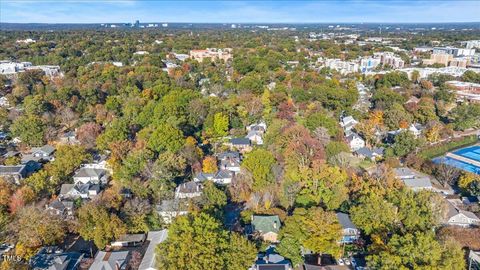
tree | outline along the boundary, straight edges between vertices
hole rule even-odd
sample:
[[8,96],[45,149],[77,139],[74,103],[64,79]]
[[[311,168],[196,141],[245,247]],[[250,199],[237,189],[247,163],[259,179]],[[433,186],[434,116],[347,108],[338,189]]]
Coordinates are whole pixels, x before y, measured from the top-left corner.
[[171,225],[169,229],[169,236],[166,241],[160,244],[157,248],[156,253],[159,259],[157,261],[159,269],[171,270],[175,269],[182,270],[190,269],[193,270],[201,270],[205,269],[220,270],[226,269],[237,270],[248,268],[252,264],[255,257],[255,250],[252,244],[238,235],[230,234],[222,229],[222,224],[210,216],[204,213],[200,213],[195,215],[179,216]]
[[451,118],[455,130],[463,130],[471,128],[475,128],[480,126],[480,104],[463,104],[458,106],[452,110],[449,116]]
[[292,216],[287,217],[284,225],[280,231],[281,244],[285,240],[287,242],[280,246],[279,252],[284,255],[291,254],[293,255],[298,264],[301,260],[294,254],[298,254],[300,247],[306,248],[316,253],[321,254],[326,253],[338,258],[341,254],[341,250],[339,244],[338,244],[341,237],[341,227],[334,212],[325,212],[322,208],[311,208],[307,210],[302,208],[296,208],[294,211]]
[[228,133],[229,123],[229,119],[228,115],[223,114],[222,112],[219,112],[214,115],[213,127],[214,135],[217,137],[222,137],[227,135]]
[[474,196],[476,196],[480,195],[480,178],[478,175],[471,173],[462,173],[462,174],[459,178],[458,183],[459,187],[466,191],[470,194]]
[[296,201],[298,203],[305,206],[309,206],[312,202],[316,205],[322,204],[329,210],[337,209],[348,197],[346,185],[348,178],[346,172],[337,167],[333,167],[319,164],[315,164],[312,169],[301,170],[300,175],[302,188]]
[[216,158],[212,156],[209,156],[205,157],[202,163],[202,169],[204,173],[215,173],[218,171],[217,162]]
[[51,215],[44,210],[39,209],[33,206],[27,206],[19,211],[14,221],[9,226],[11,234],[17,238],[19,243],[28,248],[38,248],[45,245],[52,245],[58,243],[63,240],[66,232],[63,222],[56,216]]
[[79,127],[76,132],[77,139],[79,140],[81,144],[88,148],[92,148],[95,147],[97,137],[101,134],[102,130],[101,126],[93,122],[88,122]]
[[435,240],[433,232],[419,232],[402,235],[396,234],[392,236],[385,247],[373,255],[367,257],[368,262],[368,266],[374,269],[445,269],[459,270],[465,268],[465,262],[463,258],[463,252],[457,244],[451,242],[441,243]]
[[253,243],[252,243],[245,238],[238,234],[232,232],[229,239],[228,248],[224,255],[226,268],[228,270],[240,270],[245,269],[251,266],[256,257],[256,249]]
[[329,135],[333,137],[337,135],[339,133],[339,129],[337,121],[326,113],[324,112],[315,112],[317,113],[310,114],[305,120],[305,126],[311,131],[313,131],[320,127],[326,128],[328,131]]
[[185,144],[185,140],[182,132],[177,128],[169,124],[164,124],[157,127],[155,127],[150,137],[147,142],[147,146],[152,150],[157,152],[161,152],[166,151],[176,152],[181,149],[181,147]]
[[3,207],[8,205],[9,201],[10,198],[14,190],[12,184],[3,178],[0,178],[0,207],[4,206]]
[[368,235],[375,233],[375,234],[382,233],[387,233],[393,229],[396,217],[396,209],[394,205],[386,200],[380,195],[374,193],[360,198],[359,205],[352,207],[350,212],[352,222],[364,231]]
[[410,131],[406,130],[407,131],[402,131],[398,134],[395,137],[395,141],[393,145],[392,146],[394,152],[396,156],[404,156],[414,150],[419,146],[419,142],[415,137]]
[[303,263],[304,261],[301,248],[302,248],[301,243],[296,238],[290,237],[289,238],[288,236],[283,238],[276,248],[276,251],[282,256],[291,260],[294,267],[295,266],[296,267]]
[[13,136],[18,137],[25,143],[31,146],[38,146],[43,145],[44,141],[45,130],[45,126],[43,122],[39,117],[32,115],[25,115],[16,119],[13,123],[10,128]]
[[115,214],[111,213],[104,207],[91,202],[83,205],[78,211],[79,228],[78,229],[79,234],[86,240],[93,240],[95,244],[98,248],[102,249],[112,240],[126,233],[126,226]]
[[201,203],[204,209],[210,210],[211,209],[219,209],[223,208],[226,204],[227,202],[227,198],[225,193],[221,190],[216,187],[213,182],[209,181],[205,183],[204,188],[202,192],[202,196]]
[[264,188],[273,182],[273,175],[272,168],[275,163],[275,159],[273,155],[269,151],[262,149],[256,149],[251,152],[247,154],[243,162],[242,163],[242,167],[249,171],[253,177],[253,190],[259,190]]
[[387,127],[392,130],[394,130],[400,128],[400,124],[403,120],[404,121],[408,123],[408,126],[412,121],[412,117],[404,108],[401,104],[397,103],[396,103],[391,106],[385,110],[384,118],[384,122]]
[[128,136],[128,127],[127,122],[122,119],[115,119],[106,127],[103,133],[98,136],[96,140],[98,148],[104,150],[109,149],[109,146],[113,143],[121,141],[126,140]]

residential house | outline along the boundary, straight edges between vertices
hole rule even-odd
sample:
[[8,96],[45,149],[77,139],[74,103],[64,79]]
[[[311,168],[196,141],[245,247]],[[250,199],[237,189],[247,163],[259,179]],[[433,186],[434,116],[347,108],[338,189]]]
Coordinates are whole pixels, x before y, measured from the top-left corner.
[[201,172],[196,174],[195,174],[193,178],[193,181],[198,182],[204,182],[208,180],[212,180],[215,175],[214,173],[207,173]]
[[125,234],[120,236],[109,244],[112,247],[132,247],[141,246],[144,242],[146,238],[146,235],[142,233],[143,234]]
[[82,164],[81,166],[85,168],[98,169],[105,170],[112,174],[113,172],[107,163],[107,157],[106,155],[102,155],[96,154],[98,155],[94,155],[93,161],[90,163]]
[[278,215],[264,216],[257,215],[253,215],[251,223],[251,230],[253,234],[258,233],[263,241],[266,241],[274,243],[277,242],[277,238],[281,225],[280,219],[279,219]]
[[446,200],[447,206],[448,206],[448,210],[444,223],[447,225],[466,227],[468,227],[476,225],[480,225],[480,218],[478,217],[473,213],[469,211],[460,210],[460,209],[456,207],[450,202]]
[[229,151],[218,154],[217,157],[220,162],[219,170],[228,170],[235,173],[240,172],[240,165],[241,161],[240,157],[240,153],[235,151]]
[[413,123],[406,129],[401,128],[399,129],[394,131],[390,131],[388,132],[388,136],[390,140],[393,140],[395,136],[399,134],[403,131],[407,130],[413,134],[416,138],[420,136],[421,135],[423,130],[424,130],[424,126],[423,126],[420,124],[413,124]]
[[74,131],[70,131],[63,133],[59,138],[59,142],[63,144],[72,145],[81,143],[77,140],[76,136],[76,132]]
[[249,131],[245,138],[249,139],[251,142],[256,144],[257,145],[263,145],[263,134],[260,133],[256,131],[251,130],[253,131]]
[[51,161],[54,159],[53,154],[55,152],[55,148],[49,145],[45,145],[41,147],[35,147],[30,150],[30,153],[22,156],[22,163],[25,163],[29,161],[34,161],[38,162],[47,161]]
[[360,149],[365,147],[365,140],[357,134],[353,132],[351,132],[346,138],[346,140],[351,150],[352,151],[356,151]]
[[344,116],[346,117],[342,117],[340,122],[340,126],[344,129],[345,133],[352,130],[358,122],[358,121],[353,118],[353,116]]
[[233,178],[233,172],[232,172],[228,170],[219,170],[214,176],[212,180],[214,181],[214,183],[221,185],[226,185],[230,184]]
[[63,252],[57,249],[48,247],[45,247],[40,249],[40,250],[35,256],[30,259],[30,266],[32,270],[77,270],[83,257],[83,254],[76,252]]
[[435,191],[430,178],[428,175],[424,174],[412,169],[406,167],[394,168],[394,173],[398,179],[400,179],[406,186],[410,188],[414,191],[426,190],[430,190]]
[[95,197],[100,193],[101,189],[99,184],[95,184],[88,182],[84,184],[81,182],[76,183],[78,184],[62,184],[61,189],[59,194],[59,198],[64,199],[69,199],[74,200],[79,198],[84,199],[91,199]]
[[191,181],[178,185],[175,191],[175,198],[179,199],[192,198],[198,197],[202,195],[203,185],[194,181]]
[[217,184],[222,184],[222,185],[231,183],[231,182],[233,178],[233,174],[231,171],[222,169],[214,173],[207,173],[201,172],[196,174],[193,179],[194,182],[197,182],[212,181]]
[[240,151],[241,152],[248,152],[252,150],[251,142],[250,139],[246,138],[232,138],[234,139],[230,139],[229,144],[232,147]]
[[85,167],[83,167],[78,170],[77,171],[73,177],[73,179],[75,184],[80,183],[87,184],[85,183],[102,184],[106,184],[108,178],[107,171],[103,169],[97,169]]
[[156,205],[156,211],[163,219],[165,223],[170,224],[173,220],[175,218],[178,216],[184,215],[188,214],[188,206],[186,202],[178,199],[173,199],[169,200],[164,200],[159,204]]
[[8,181],[9,181],[18,185],[21,181],[22,180],[28,176],[28,170],[26,165],[0,165],[0,177],[2,177]]
[[73,217],[74,209],[74,205],[72,201],[63,200],[59,199],[56,199],[47,205],[46,204],[46,209],[50,214],[62,217],[62,218],[66,218]]
[[263,136],[266,131],[267,127],[264,121],[247,126],[246,128],[248,133],[246,137],[247,138],[252,142],[258,145],[263,145]]
[[0,107],[4,107],[6,108],[10,107],[10,104],[7,97],[3,96],[1,97],[0,98]]
[[239,159],[235,159],[231,158],[233,159],[228,159],[220,160],[220,170],[226,170],[236,173],[240,172],[240,168],[241,168]]
[[384,149],[383,147],[379,147],[371,148],[364,147],[355,151],[355,154],[359,157],[366,159],[369,159],[374,161],[382,158],[384,153]]
[[352,243],[358,240],[360,236],[360,232],[358,228],[354,225],[350,219],[349,215],[345,213],[337,212],[336,215],[339,222],[342,227],[342,236],[341,243]]
[[254,265],[247,270],[293,270],[293,267],[290,261],[277,253],[273,246],[269,246],[265,252],[258,253],[257,258]]
[[99,251],[96,255],[93,263],[88,270],[125,270],[131,257],[129,251],[117,251],[111,252]]
[[138,269],[139,270],[157,270],[156,263],[156,254],[155,250],[158,245],[166,240],[168,235],[168,230],[164,229],[165,230],[157,231],[150,231],[147,236],[148,246],[143,257]]

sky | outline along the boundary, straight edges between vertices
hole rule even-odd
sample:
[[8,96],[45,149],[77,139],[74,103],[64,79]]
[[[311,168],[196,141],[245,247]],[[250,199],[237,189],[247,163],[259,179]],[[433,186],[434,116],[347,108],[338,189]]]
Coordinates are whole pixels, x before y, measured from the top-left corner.
[[143,22],[167,22],[214,23],[295,23],[347,22],[361,23],[376,22],[391,23],[404,22],[408,23],[419,22],[480,22],[480,0],[445,0],[441,1],[433,0],[349,0],[297,1],[165,1],[147,0],[47,0],[0,0],[0,22],[19,23],[109,23],[132,22],[136,20]]

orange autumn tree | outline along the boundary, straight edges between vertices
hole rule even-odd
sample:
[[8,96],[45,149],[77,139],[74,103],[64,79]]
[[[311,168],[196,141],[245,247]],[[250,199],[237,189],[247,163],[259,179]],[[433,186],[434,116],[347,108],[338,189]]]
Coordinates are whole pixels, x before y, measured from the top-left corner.
[[202,163],[202,169],[204,173],[213,173],[217,172],[218,168],[217,167],[217,161],[215,157],[211,156],[206,156]]

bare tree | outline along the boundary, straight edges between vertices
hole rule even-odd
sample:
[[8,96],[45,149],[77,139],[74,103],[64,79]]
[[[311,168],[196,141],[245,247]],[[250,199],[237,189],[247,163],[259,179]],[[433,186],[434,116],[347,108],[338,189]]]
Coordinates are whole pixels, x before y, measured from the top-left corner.
[[326,145],[331,141],[330,136],[327,129],[324,127],[317,127],[314,132],[314,136],[321,144],[325,146]]
[[448,185],[451,185],[455,183],[458,178],[460,174],[459,170],[455,168],[452,166],[446,165],[443,161],[441,164],[437,165],[435,172],[436,177],[439,182],[445,187]]

